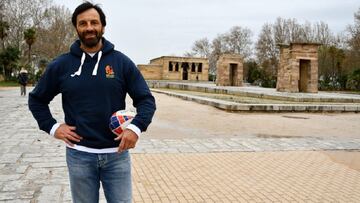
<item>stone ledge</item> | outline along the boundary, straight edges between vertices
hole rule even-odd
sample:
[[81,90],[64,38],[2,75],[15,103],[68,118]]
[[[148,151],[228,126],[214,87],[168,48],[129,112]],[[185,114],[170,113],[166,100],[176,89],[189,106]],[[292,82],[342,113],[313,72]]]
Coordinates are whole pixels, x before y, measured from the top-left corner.
[[360,103],[360,95],[347,95],[343,97],[335,97],[331,96],[327,93],[320,96],[321,93],[297,93],[277,92],[271,93],[267,92],[255,91],[251,91],[245,90],[240,87],[233,89],[235,87],[225,86],[218,86],[204,85],[205,83],[184,83],[173,81],[148,80],[147,83],[150,88],[166,88],[171,89],[186,90],[202,92],[211,93],[226,94],[240,96],[252,97],[257,98],[278,100],[282,100],[294,102],[326,102],[351,103]]
[[223,110],[230,111],[236,111],[269,112],[360,112],[360,105],[328,105],[330,104],[322,105],[317,105],[295,104],[244,104],[216,99],[209,98],[178,93],[173,92],[154,89],[151,89],[152,92],[160,93],[190,101],[193,101],[198,103],[212,106]]

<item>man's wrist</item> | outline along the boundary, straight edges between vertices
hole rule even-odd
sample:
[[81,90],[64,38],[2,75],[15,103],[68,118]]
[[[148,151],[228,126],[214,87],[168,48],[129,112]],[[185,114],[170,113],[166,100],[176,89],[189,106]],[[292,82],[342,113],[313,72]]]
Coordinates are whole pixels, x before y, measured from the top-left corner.
[[133,124],[129,124],[126,128],[132,130],[138,137],[139,138],[140,138],[141,132],[141,131],[137,126]]
[[50,135],[52,136],[56,136],[55,135],[56,130],[60,127],[61,123],[57,123],[53,125],[50,131]]

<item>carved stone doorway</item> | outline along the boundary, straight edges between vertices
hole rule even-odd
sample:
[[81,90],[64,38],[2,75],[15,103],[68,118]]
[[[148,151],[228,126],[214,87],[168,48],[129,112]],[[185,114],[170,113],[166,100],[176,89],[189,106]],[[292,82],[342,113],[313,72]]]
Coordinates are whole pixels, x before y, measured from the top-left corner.
[[182,63],[182,65],[181,66],[183,71],[182,76],[182,80],[188,80],[188,76],[189,64],[187,63]]
[[308,83],[309,77],[308,77],[310,69],[311,69],[311,61],[309,60],[305,60],[301,59],[300,61],[299,68],[299,83],[298,81],[299,88],[299,92],[308,92]]
[[236,83],[237,79],[237,75],[238,65],[236,64],[231,63],[229,69],[230,67],[229,76],[230,86],[236,86],[237,82]]

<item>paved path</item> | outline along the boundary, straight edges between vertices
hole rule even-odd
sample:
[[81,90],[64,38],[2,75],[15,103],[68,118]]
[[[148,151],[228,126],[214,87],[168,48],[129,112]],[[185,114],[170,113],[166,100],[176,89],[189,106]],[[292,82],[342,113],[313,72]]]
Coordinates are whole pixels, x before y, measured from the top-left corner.
[[[234,138],[230,137],[216,138],[151,138],[151,136],[143,136],[136,149],[132,150],[134,202],[314,202],[360,202],[360,170],[332,159],[322,150],[345,150],[360,151],[360,140],[357,136],[349,137],[275,137],[246,135]],[[36,123],[27,109],[27,98],[19,96],[19,89],[0,89],[0,116],[1,120],[0,129],[0,202],[71,202],[63,144],[38,130]],[[58,118],[62,117],[61,103],[58,96],[51,105],[54,116]],[[158,109],[164,104],[158,100]],[[105,202],[102,195],[100,201]]]

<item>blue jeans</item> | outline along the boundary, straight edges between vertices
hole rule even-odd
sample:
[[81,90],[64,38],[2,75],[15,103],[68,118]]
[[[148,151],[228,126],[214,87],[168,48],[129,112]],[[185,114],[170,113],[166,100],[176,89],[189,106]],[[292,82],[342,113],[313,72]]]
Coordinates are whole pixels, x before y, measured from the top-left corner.
[[73,202],[76,203],[95,203],[99,202],[99,193],[100,183],[101,181],[106,199],[108,203],[131,202],[132,195],[131,176],[131,162],[129,152],[125,151],[121,153],[115,153],[99,154],[83,152],[73,149],[67,147],[66,152],[66,159],[69,171],[70,184]]

